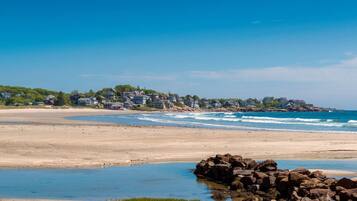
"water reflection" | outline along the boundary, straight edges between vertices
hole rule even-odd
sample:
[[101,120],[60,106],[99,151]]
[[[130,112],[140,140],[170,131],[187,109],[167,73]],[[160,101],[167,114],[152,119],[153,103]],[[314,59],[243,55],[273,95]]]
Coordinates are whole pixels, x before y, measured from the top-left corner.
[[[26,198],[83,200],[90,201],[102,201],[110,199],[141,197],[166,197],[187,199],[212,200],[240,200],[233,194],[225,186],[201,179],[197,179],[191,169],[195,167],[195,163],[169,163],[165,164],[149,164],[137,166],[121,167],[115,167],[99,169],[0,169],[0,198]],[[278,161],[279,167],[292,169],[300,166],[304,166],[310,168],[318,168],[352,170],[357,170],[357,161]]]

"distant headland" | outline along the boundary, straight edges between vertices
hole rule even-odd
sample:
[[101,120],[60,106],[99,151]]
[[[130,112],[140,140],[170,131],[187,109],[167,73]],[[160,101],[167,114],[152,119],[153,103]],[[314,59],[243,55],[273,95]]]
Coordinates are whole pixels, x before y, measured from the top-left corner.
[[164,93],[149,89],[127,85],[118,85],[113,88],[106,88],[96,91],[90,90],[87,92],[80,92],[75,90],[70,93],[66,93],[61,91],[56,91],[39,88],[30,88],[14,86],[0,86],[0,108],[15,107],[54,107],[59,106],[103,108],[103,109],[120,110],[128,109],[152,111],[157,110],[182,111],[243,111],[241,112],[254,111],[258,112],[275,111],[283,112],[296,111],[302,112],[311,111],[318,112],[332,110],[320,107],[305,102],[304,100],[290,99],[283,97],[278,98],[272,97],[265,97],[261,99],[251,98],[246,99],[236,98],[201,98],[196,95],[192,95],[180,96],[174,93]]

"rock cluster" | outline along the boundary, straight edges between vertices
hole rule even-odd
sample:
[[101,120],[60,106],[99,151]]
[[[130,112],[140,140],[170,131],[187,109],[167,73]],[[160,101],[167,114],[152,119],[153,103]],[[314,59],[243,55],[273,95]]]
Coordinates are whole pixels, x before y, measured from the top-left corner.
[[299,168],[291,171],[278,169],[276,161],[268,160],[260,162],[248,158],[244,158],[238,155],[224,154],[226,155],[218,155],[209,158],[198,163],[194,172],[198,177],[208,179],[229,186],[230,191],[235,192],[241,192],[237,195],[244,197],[244,200],[277,200],[308,201],[312,200],[321,201],[337,200],[338,201],[357,201],[357,182],[346,178],[338,180],[326,177],[321,171],[310,171],[303,168]]

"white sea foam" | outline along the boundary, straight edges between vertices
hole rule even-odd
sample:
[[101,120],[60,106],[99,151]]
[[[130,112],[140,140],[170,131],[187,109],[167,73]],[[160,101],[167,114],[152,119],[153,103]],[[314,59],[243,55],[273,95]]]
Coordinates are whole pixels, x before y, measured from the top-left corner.
[[[334,128],[334,133],[336,129],[344,127],[353,129],[351,128],[357,127],[357,120],[350,120],[347,122],[338,122],[337,120],[329,119],[307,118],[303,118],[299,117],[295,118],[273,117],[265,116],[237,115],[237,113],[227,112],[207,112],[201,113],[194,112],[190,113],[167,113],[162,116],[157,114],[143,114],[141,120],[150,121],[165,124],[194,125],[209,126],[215,127],[230,128],[251,128],[256,129],[261,126],[266,127],[265,125],[274,125],[299,126],[303,128],[303,126],[309,126],[309,131],[315,127],[316,129],[324,127],[329,128],[327,127]],[[240,122],[245,124],[241,125],[240,126]],[[262,128],[263,130],[267,130],[266,128]],[[280,129],[278,126],[276,129]]]
[[310,122],[319,122],[322,120],[320,119],[315,119],[299,118],[284,118],[270,117],[266,117],[250,116],[242,116],[243,119],[249,119],[270,120],[287,121],[293,121]]
[[[208,113],[204,114],[200,113],[193,113],[177,117],[177,114],[171,115],[166,115],[175,118],[178,120],[164,119],[159,116],[154,115],[149,117],[147,116],[138,117],[139,120],[148,121],[159,123],[164,124],[162,125],[169,124],[187,126],[209,127],[216,128],[234,129],[255,130],[261,130],[284,131],[297,131],[320,132],[324,132],[347,133],[356,133],[356,131],[350,131],[328,130],[310,130],[300,129],[278,128],[264,128],[253,124],[256,123],[274,124],[291,125],[300,125],[326,127],[353,127],[357,126],[357,120],[351,120],[347,122],[343,123],[334,121],[329,119],[318,122],[314,121],[310,122],[306,121],[296,121],[296,118],[288,118],[295,120],[291,122],[286,121],[287,118],[276,118],[268,117],[248,118],[242,119],[244,118],[229,118],[211,117],[206,115],[212,115],[212,113]],[[239,125],[225,124],[224,121],[234,121],[246,123],[254,123],[251,125]],[[190,118],[195,119],[192,121],[187,121],[183,120],[183,116],[186,118]],[[211,120],[211,122],[201,122],[204,121],[208,121]],[[213,119],[217,123],[212,123]],[[280,119],[285,119],[281,121]],[[220,121],[223,123],[218,123]],[[198,120],[200,121],[193,121]]]
[[347,124],[347,127],[357,127],[357,120],[349,120]]
[[236,118],[236,116],[234,115],[226,115],[223,117],[230,118]]

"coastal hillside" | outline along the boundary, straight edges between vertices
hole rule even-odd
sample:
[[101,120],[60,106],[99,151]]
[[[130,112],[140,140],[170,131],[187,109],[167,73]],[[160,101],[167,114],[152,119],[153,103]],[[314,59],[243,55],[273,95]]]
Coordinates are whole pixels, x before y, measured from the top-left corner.
[[290,99],[283,97],[265,97],[261,99],[253,98],[242,99],[238,97],[226,98],[202,98],[196,95],[189,95],[181,96],[175,93],[165,93],[154,90],[128,85],[118,85],[113,88],[104,88],[97,91],[90,90],[87,92],[79,92],[77,89],[69,93],[38,88],[31,88],[11,86],[0,86],[0,103],[3,107],[12,106],[25,106],[29,107],[34,106],[70,106],[74,107],[79,106],[117,110],[124,109],[149,110],[162,110],[185,111],[200,111],[204,110],[213,111],[300,111],[326,111],[326,109],[305,102],[304,100]]

